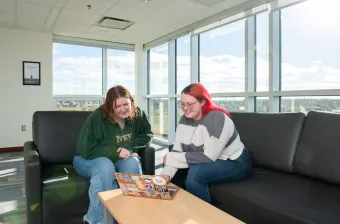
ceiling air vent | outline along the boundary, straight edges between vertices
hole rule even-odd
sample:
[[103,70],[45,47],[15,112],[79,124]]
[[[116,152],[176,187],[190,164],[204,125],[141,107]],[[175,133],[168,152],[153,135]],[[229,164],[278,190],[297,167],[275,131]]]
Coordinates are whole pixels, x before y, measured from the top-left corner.
[[115,29],[124,30],[130,26],[134,24],[135,23],[127,20],[125,20],[116,18],[108,17],[104,17],[99,21],[99,25],[103,27],[107,27]]

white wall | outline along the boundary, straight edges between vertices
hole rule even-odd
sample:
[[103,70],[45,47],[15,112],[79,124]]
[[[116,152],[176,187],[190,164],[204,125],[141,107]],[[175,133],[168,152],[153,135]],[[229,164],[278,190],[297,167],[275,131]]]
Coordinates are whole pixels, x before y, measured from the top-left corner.
[[[35,111],[42,110],[52,110],[54,107],[54,102],[52,96],[52,53],[53,49],[52,34],[3,28],[0,28],[0,148],[23,146],[25,141],[32,140],[32,116]],[[36,61],[41,63],[41,86],[24,86],[22,83],[23,78],[22,61]],[[26,132],[21,131],[21,124],[26,125]]]

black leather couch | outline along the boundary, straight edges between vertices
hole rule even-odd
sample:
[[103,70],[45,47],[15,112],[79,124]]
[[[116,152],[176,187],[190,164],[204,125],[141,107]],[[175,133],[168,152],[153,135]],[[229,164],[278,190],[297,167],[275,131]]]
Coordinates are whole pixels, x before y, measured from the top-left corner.
[[212,185],[210,189],[213,202],[215,206],[249,224],[256,223],[267,224],[340,224],[340,115],[317,112],[309,112],[307,116],[301,113],[270,114],[250,113],[230,113],[232,118],[240,134],[241,139],[247,148],[251,150],[253,160],[254,172],[252,177],[244,181],[226,184]]
[[[25,185],[27,204],[27,216],[28,224],[59,224],[63,223],[68,224],[78,224],[82,223],[82,217],[86,213],[89,203],[88,195],[89,179],[83,178],[77,174],[73,168],[72,163],[73,158],[76,147],[77,136],[82,125],[91,112],[70,112],[48,111],[46,112],[36,112],[33,116],[33,141],[26,142],[24,146],[25,180]],[[139,154],[141,157],[143,173],[152,175],[155,171],[155,151],[151,146],[144,149],[140,149]],[[43,180],[52,177],[57,171],[65,167],[69,173],[69,179],[53,183],[43,184]]]

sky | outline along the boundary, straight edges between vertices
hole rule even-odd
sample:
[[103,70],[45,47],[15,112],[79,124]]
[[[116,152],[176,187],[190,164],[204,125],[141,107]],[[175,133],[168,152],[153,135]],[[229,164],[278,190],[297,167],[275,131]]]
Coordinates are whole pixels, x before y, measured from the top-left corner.
[[[340,88],[340,65],[338,58],[340,47],[340,32],[336,31],[340,24],[340,16],[335,5],[340,6],[337,0],[326,0],[328,4],[321,4],[322,0],[310,0],[303,3],[283,9],[281,14],[282,34],[281,39],[282,59],[282,90],[336,89]],[[245,19],[237,22],[200,34],[200,81],[207,87],[210,92],[243,92],[245,84]],[[102,95],[101,85],[102,61],[101,57],[102,53],[100,48],[61,44],[55,43],[53,51],[53,80],[53,94],[58,95]],[[108,50],[108,87],[117,84],[126,85],[134,94],[134,85],[135,63],[134,52],[130,52],[114,50]],[[268,91],[269,68],[268,63],[268,12],[257,15],[257,42],[256,46],[257,54],[257,91]],[[151,49],[150,88],[151,94],[167,94],[168,86],[167,43]],[[177,39],[177,73],[178,79],[177,88],[177,93],[190,82],[190,35]]]

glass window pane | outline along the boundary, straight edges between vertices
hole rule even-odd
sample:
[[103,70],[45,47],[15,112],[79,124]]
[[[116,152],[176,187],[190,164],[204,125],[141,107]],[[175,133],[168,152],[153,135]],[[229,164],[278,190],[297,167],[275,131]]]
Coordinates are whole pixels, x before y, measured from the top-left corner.
[[149,67],[150,73],[150,82],[149,80],[150,88],[150,94],[168,94],[168,43],[164,44],[154,48],[150,49],[150,63]]
[[109,89],[115,85],[121,85],[125,87],[134,95],[135,93],[135,52],[118,50],[112,49],[107,49],[107,65],[108,69],[107,74],[107,88]]
[[[217,98],[212,98],[215,104],[225,109],[229,112],[245,112],[245,98],[243,97],[215,97]],[[184,114],[179,104],[178,103],[180,100],[180,98],[177,98],[176,103],[177,103],[176,108],[176,126],[183,115]]]
[[260,14],[256,15],[256,57],[257,55],[256,62],[256,91],[268,91],[269,89],[269,62],[268,58],[269,54],[268,47],[269,49],[269,43],[268,39],[269,33],[268,29],[269,29],[268,19],[269,13],[265,12]]
[[269,98],[267,97],[257,97],[256,100],[256,112],[260,112],[264,113],[269,112],[268,101],[269,103]]
[[177,89],[176,93],[180,93],[186,86],[190,84],[190,35],[188,35],[177,39],[177,45],[176,43],[177,51],[176,49],[177,55],[176,54],[177,67]]
[[215,104],[225,109],[229,112],[245,112],[245,98],[243,97],[218,97],[214,98],[213,97],[213,101],[215,102]]
[[155,136],[160,137],[167,139],[168,137],[168,99],[166,98],[151,98],[153,99],[149,99],[149,111],[150,117],[149,115],[149,120],[151,124],[152,130]]
[[53,95],[102,95],[102,48],[65,44],[57,43],[53,43]]
[[176,98],[176,125],[178,124],[180,119],[183,115],[184,114],[179,103],[180,99],[181,98]]
[[340,81],[340,63],[339,65],[340,33],[337,29],[340,25],[340,14],[337,6],[340,6],[338,0],[309,0],[302,3],[281,10],[282,36],[282,90],[304,90],[327,89],[338,89]]
[[58,111],[93,111],[99,107],[101,103],[101,101],[99,100],[57,100],[56,102],[56,106]]
[[204,84],[211,93],[224,92],[244,92],[245,88],[245,20],[242,20],[235,22],[213,30],[204,33],[200,35],[200,82]]
[[319,111],[323,112],[340,113],[340,96],[311,96],[307,97],[281,97],[281,112],[300,112],[307,113],[310,111]]

